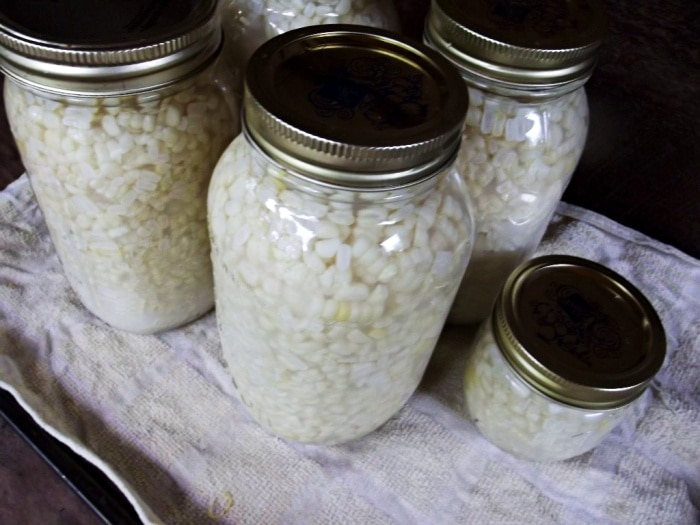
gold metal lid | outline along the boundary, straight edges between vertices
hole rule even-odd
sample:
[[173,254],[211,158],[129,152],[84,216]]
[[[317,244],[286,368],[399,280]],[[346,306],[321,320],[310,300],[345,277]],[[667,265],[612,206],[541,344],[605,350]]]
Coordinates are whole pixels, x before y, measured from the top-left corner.
[[638,397],[663,364],[666,348],[665,335],[660,319],[647,299],[627,280],[604,266],[581,258],[559,255],[552,255],[534,259],[521,265],[508,278],[494,308],[493,325],[495,337],[504,356],[513,368],[527,383],[548,396],[574,406],[603,409],[619,407]]
[[105,96],[138,92],[166,86],[187,76],[207,64],[221,45],[221,33],[215,19],[217,0],[167,0],[156,2],[129,0],[102,2],[91,0],[71,0],[63,2],[52,0],[35,0],[29,1],[0,0],[0,68],[9,76],[21,83],[47,91],[78,96]]
[[488,79],[524,86],[540,85],[553,86],[588,78],[594,68],[597,50],[605,31],[606,19],[600,0],[478,0],[466,2],[458,0],[433,0],[426,21],[424,39],[464,71]]
[[254,143],[267,155],[287,169],[325,183],[347,187],[378,188],[395,187],[413,183],[435,173],[453,159],[460,142],[462,124],[467,111],[468,95],[464,82],[449,62],[427,46],[384,30],[353,25],[324,25],[293,30],[271,39],[255,51],[247,66],[244,102],[244,128]]

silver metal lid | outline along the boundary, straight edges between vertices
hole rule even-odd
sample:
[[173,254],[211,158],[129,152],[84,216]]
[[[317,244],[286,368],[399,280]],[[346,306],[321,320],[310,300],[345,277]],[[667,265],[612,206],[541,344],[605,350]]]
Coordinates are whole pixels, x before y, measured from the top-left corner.
[[588,78],[593,70],[598,49],[605,31],[606,17],[600,0],[482,0],[465,2],[458,0],[433,0],[426,22],[424,39],[464,71],[488,79],[524,86],[540,85],[554,86]]
[[394,187],[412,183],[434,173],[453,159],[460,142],[462,124],[467,111],[468,95],[464,82],[449,62],[427,46],[380,29],[350,25],[326,25],[293,30],[269,40],[254,53],[247,67],[244,107],[245,129],[254,143],[275,161],[288,169],[326,183],[348,187]]
[[83,0],[36,0],[28,1],[0,0],[0,67],[7,75],[24,84],[52,92],[81,96],[134,93],[168,85],[194,72],[210,61],[221,43],[221,33],[216,23],[216,0],[103,1]]
[[504,356],[515,371],[534,388],[553,398],[575,406],[597,409],[615,408],[627,404],[641,394],[663,363],[666,349],[665,335],[660,319],[647,299],[627,280],[604,266],[581,258],[559,255],[552,255],[533,259],[519,266],[508,278],[494,307],[493,324],[495,337]]

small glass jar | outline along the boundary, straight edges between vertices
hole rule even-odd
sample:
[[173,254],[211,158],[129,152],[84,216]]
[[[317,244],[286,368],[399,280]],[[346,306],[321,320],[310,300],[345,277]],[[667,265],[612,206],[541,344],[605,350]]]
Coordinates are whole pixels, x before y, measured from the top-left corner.
[[380,426],[399,410],[418,385],[439,336],[470,253],[473,232],[469,202],[463,182],[453,167],[467,102],[467,92],[458,74],[436,52],[387,32],[352,26],[334,26],[332,30],[313,28],[293,30],[262,45],[248,64],[243,112],[244,133],[234,140],[215,168],[209,192],[209,220],[216,293],[216,311],[223,353],[240,398],[260,425],[282,438],[309,443],[337,443],[359,438]]
[[[391,0],[264,0],[222,0],[220,9],[221,13],[221,20],[226,36],[225,56],[232,69],[236,71],[244,71],[249,58],[258,47],[269,39],[293,29],[332,24],[354,24],[396,31],[400,29],[397,13]],[[238,85],[242,86],[242,78]]]
[[457,163],[474,201],[476,236],[473,254],[448,321],[458,323],[479,322],[487,316],[501,286],[511,271],[534,253],[569,182],[584,149],[588,128],[588,108],[584,85],[592,73],[604,26],[602,9],[597,0],[526,2],[458,2],[454,0],[433,0],[424,32],[425,41],[444,55],[459,69],[469,89],[470,105],[464,128],[464,139]]
[[82,8],[68,13],[58,4],[47,0],[26,10],[23,2],[5,10],[0,29],[0,64],[6,76],[4,98],[10,127],[67,278],[80,300],[91,312],[114,327],[136,333],[152,333],[181,325],[209,311],[213,305],[213,288],[206,221],[206,192],[213,167],[224,148],[238,132],[237,111],[230,96],[231,82],[218,65],[222,33],[215,20],[216,2],[212,0],[190,5],[174,2],[160,3],[157,12],[143,13],[130,4],[84,2]]
[[665,357],[665,336],[660,320],[647,299],[625,279],[605,267],[587,260],[569,256],[553,255],[533,259],[519,266],[507,280],[495,304],[492,315],[480,328],[466,366],[464,385],[467,412],[483,435],[500,448],[520,458],[542,462],[562,460],[583,454],[598,445],[628,413],[662,365]]

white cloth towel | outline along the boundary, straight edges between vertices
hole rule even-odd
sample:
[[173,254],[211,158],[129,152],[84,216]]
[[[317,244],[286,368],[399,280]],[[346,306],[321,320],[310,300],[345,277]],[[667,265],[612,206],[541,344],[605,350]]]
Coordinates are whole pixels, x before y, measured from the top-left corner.
[[473,334],[467,329],[447,327],[422,384],[403,409],[379,430],[354,443],[329,447],[292,444],[269,435],[253,422],[232,394],[232,385],[223,365],[213,312],[185,327],[154,336],[133,335],[110,328],[85,310],[67,284],[25,175],[0,194],[0,382],[46,430],[104,471],[124,492],[145,523],[325,524],[580,523],[691,524],[700,521],[700,261],[589,211],[562,203],[538,252],[576,255],[600,262],[626,277],[650,299],[663,321],[668,341],[668,357],[635,417],[618,428],[596,449],[575,459],[549,465],[517,460],[490,445],[462,414],[461,378],[465,352]]

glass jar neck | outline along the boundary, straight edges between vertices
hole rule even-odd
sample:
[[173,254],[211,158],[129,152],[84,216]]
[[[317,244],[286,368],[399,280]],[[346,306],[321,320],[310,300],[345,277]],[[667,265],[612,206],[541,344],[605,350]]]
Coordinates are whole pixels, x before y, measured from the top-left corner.
[[[44,99],[58,102],[69,105],[90,107],[105,106],[103,107],[116,106],[123,107],[128,105],[139,106],[146,106],[175,95],[204,83],[223,90],[232,83],[228,75],[228,71],[222,67],[218,56],[213,56],[212,59],[190,74],[166,85],[134,93],[121,93],[106,95],[101,93],[83,94],[66,93],[52,89],[47,89],[43,86],[34,83],[29,84],[11,76],[6,76],[6,81],[13,83],[22,89],[32,93]],[[221,81],[221,87],[216,86]]]
[[551,99],[555,99],[572,92],[584,86],[589,77],[580,78],[570,82],[553,85],[537,84],[515,84],[501,81],[476,74],[462,67],[457,67],[467,86],[498,95],[527,102],[537,102]]
[[366,186],[368,187],[336,185],[316,179],[310,174],[291,169],[277,161],[264,151],[249,134],[244,121],[242,131],[243,139],[254,157],[255,161],[265,166],[274,166],[274,170],[263,170],[266,176],[274,177],[286,186],[303,192],[327,199],[347,202],[368,201],[366,202],[389,201],[395,202],[416,197],[434,188],[436,184],[454,168],[454,162],[458,148],[446,163],[437,170],[419,180],[399,186],[382,187]]

